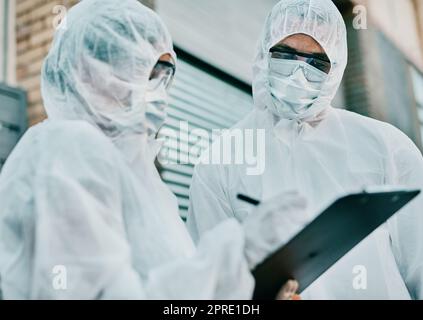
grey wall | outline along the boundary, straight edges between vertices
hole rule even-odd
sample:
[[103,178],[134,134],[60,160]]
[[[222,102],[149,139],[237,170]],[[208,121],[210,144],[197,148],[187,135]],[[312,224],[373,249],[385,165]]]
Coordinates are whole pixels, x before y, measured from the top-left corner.
[[251,82],[252,75],[251,68],[257,42],[266,17],[277,0],[177,0],[155,0],[156,10],[168,26],[175,42],[178,46],[205,61],[248,83]]

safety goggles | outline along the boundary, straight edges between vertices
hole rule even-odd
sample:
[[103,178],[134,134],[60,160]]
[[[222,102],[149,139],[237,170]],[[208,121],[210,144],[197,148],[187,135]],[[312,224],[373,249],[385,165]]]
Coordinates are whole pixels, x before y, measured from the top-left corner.
[[277,45],[270,49],[271,57],[275,59],[291,60],[298,61],[302,61],[327,74],[329,74],[331,67],[331,63],[328,58],[318,57],[314,54],[300,53],[294,50],[284,46]]
[[152,91],[156,89],[163,85],[168,91],[172,84],[176,71],[175,65],[169,62],[165,61],[158,61],[153,69],[149,79],[149,87]]

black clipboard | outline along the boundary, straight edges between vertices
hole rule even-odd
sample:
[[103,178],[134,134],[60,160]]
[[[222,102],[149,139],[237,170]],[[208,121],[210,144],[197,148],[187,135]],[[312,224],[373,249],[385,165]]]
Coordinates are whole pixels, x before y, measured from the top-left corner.
[[258,300],[274,300],[282,287],[288,280],[294,279],[298,281],[300,285],[299,292],[302,292],[345,255],[414,198],[419,195],[420,191],[409,191],[390,192],[376,193],[365,193],[350,195],[339,199],[319,216],[283,247],[268,258],[253,271],[256,284],[253,299]]

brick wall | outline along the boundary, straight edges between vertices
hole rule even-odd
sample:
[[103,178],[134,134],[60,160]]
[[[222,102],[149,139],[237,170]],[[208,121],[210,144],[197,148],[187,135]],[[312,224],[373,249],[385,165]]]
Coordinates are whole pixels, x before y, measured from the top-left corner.
[[18,84],[26,90],[28,95],[28,111],[29,121],[31,125],[36,123],[44,119],[45,115],[42,104],[40,90],[40,73],[42,62],[50,47],[54,31],[53,24],[53,19],[57,16],[53,12],[53,8],[57,5],[65,5],[68,7],[77,2],[76,0],[70,1],[46,0],[16,0],[16,21],[17,55],[16,60],[17,70],[16,75]]
[[352,23],[353,17],[351,8],[347,8],[344,13],[348,31],[349,61],[344,77],[344,91],[345,101],[349,110],[393,124],[404,132],[423,150],[415,102],[413,96],[412,85],[409,72],[410,62],[400,48],[375,25],[373,21],[369,21],[367,30],[355,30]]
[[[49,50],[54,31],[53,24],[54,19],[57,19],[58,14],[53,12],[53,8],[58,5],[63,5],[69,8],[79,0],[16,0],[16,39],[17,37],[16,76],[18,85],[27,91],[28,97],[28,115],[30,125],[33,125],[45,119],[45,114],[42,103],[40,91],[40,72],[43,60]],[[143,1],[149,6],[153,7],[154,0]]]

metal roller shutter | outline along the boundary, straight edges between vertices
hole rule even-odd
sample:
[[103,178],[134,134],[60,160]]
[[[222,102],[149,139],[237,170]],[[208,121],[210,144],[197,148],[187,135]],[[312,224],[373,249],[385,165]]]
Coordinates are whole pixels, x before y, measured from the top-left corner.
[[[251,111],[253,107],[252,97],[250,93],[233,85],[229,82],[183,60],[179,60],[177,73],[171,93],[171,103],[168,111],[169,119],[163,129],[170,129],[180,132],[180,121],[187,121],[189,125],[189,131],[196,129],[205,129],[212,138],[212,129],[223,129],[230,128]],[[190,164],[173,164],[169,165],[159,165],[162,177],[178,198],[182,218],[186,217],[189,204],[189,191],[194,165]],[[194,144],[186,139],[179,139],[179,143],[169,138],[163,148],[171,149],[178,145],[178,150],[173,151],[189,150]],[[199,154],[204,151],[207,145],[199,147]],[[171,158],[172,154],[167,156]]]

